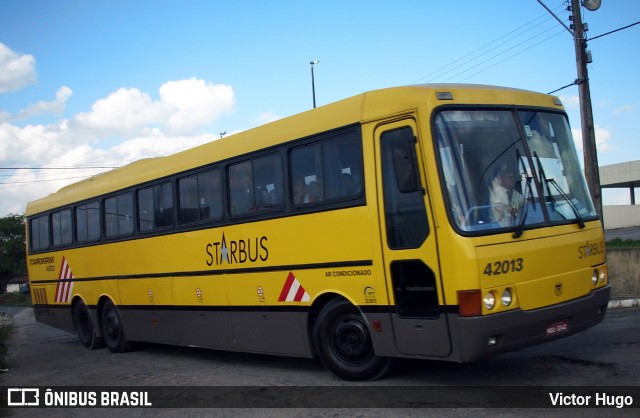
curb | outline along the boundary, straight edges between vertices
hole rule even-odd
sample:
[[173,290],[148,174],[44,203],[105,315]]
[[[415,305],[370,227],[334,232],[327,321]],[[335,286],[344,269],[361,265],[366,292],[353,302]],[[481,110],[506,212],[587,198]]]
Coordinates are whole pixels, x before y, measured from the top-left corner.
[[629,299],[618,299],[610,300],[608,304],[608,309],[632,308],[640,307],[640,298],[633,298]]

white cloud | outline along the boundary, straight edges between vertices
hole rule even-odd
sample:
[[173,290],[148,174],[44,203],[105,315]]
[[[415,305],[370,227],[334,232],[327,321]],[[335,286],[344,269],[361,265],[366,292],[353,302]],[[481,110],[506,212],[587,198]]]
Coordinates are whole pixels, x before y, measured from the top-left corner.
[[26,54],[20,55],[13,51],[1,42],[0,44],[0,93],[17,90],[21,89],[27,85],[35,83],[37,77],[35,69],[35,58],[31,55]]
[[635,110],[636,105],[624,105],[614,109],[612,111],[614,115],[617,115],[625,113],[633,113]]
[[153,101],[149,95],[134,88],[121,88],[106,97],[95,102],[91,107],[91,112],[77,114],[71,121],[73,128],[88,132],[98,138],[105,136],[122,135],[134,135],[146,126],[158,123],[166,119],[170,114],[170,108],[163,102]]
[[271,111],[267,111],[259,115],[257,119],[257,123],[260,125],[272,122],[281,119],[282,117]]
[[563,104],[567,109],[574,108],[578,108],[580,105],[579,96],[560,96],[559,97]]
[[66,86],[62,86],[56,93],[56,98],[52,101],[40,101],[33,105],[32,105],[25,109],[21,110],[14,116],[9,115],[8,113],[0,114],[0,121],[11,121],[22,120],[48,113],[51,113],[59,115],[63,113],[66,105],[66,103],[73,93],[71,89]]
[[28,125],[24,127],[20,127],[6,123],[0,123],[0,161],[3,166],[26,166],[37,165],[51,161],[53,156],[60,155],[69,148],[65,144],[68,140],[64,123],[49,126],[41,125]]
[[[24,213],[27,202],[40,198],[54,192],[64,186],[108,170],[109,168],[57,170],[45,170],[51,167],[119,167],[140,159],[164,156],[214,140],[217,136],[206,134],[191,136],[168,136],[156,129],[150,129],[145,136],[132,137],[107,149],[95,148],[88,144],[72,144],[62,139],[58,142],[53,127],[34,126],[25,128],[8,129],[18,143],[14,150],[25,145],[24,138],[32,138],[34,144],[20,156],[20,165],[44,167],[44,170],[18,170],[6,177],[0,177],[0,216],[10,213]],[[7,128],[5,123],[0,130],[0,145],[5,142]],[[0,154],[1,165],[18,166],[3,158]],[[8,172],[0,171],[0,175]]]
[[223,114],[233,110],[235,103],[235,96],[231,86],[211,84],[199,79],[192,78],[187,80],[168,81],[159,88],[160,100],[153,100],[150,95],[135,88],[122,88],[93,104],[90,112],[78,114],[71,122],[74,127],[87,132],[99,138],[117,135],[133,136],[142,134],[148,127],[160,127],[177,135],[184,134],[193,134],[216,120]]
[[232,110],[235,105],[235,97],[232,87],[227,85],[215,85],[195,78],[167,82],[160,87],[160,95],[162,102],[172,106],[171,113],[167,125],[172,131],[189,133],[209,124],[217,119],[223,114]]
[[[594,131],[596,142],[596,148],[598,152],[605,152],[610,151],[614,149],[613,145],[611,144],[612,140],[612,136],[610,131],[598,125],[594,125]],[[583,151],[583,146],[582,133],[581,129],[572,128],[572,132],[575,144],[577,148],[579,155],[582,155]]]
[[[95,102],[89,112],[80,113],[69,119],[61,119],[49,125],[37,124],[22,126],[0,121],[0,167],[118,167],[142,158],[163,156],[196,146],[219,138],[219,134],[207,132],[205,128],[225,113],[231,111],[236,103],[232,86],[214,84],[192,79],[166,82],[160,89],[160,100],[153,100],[150,95],[135,88],[122,88]],[[27,202],[45,196],[61,187],[105,170],[102,169],[37,170],[0,171],[0,216],[9,213],[23,213]],[[67,86],[58,91],[54,102],[41,102],[20,112],[24,116],[61,110],[73,92]],[[115,140],[108,143],[99,141],[106,138]]]
[[611,144],[611,132],[608,130],[598,125],[594,125],[595,130],[596,146],[598,151],[601,152],[611,151],[614,148]]

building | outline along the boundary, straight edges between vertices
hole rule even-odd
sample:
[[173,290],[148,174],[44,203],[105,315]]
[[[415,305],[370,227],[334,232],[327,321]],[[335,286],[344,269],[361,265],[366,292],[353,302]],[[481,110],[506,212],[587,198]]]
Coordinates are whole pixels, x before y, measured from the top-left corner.
[[640,188],[640,160],[604,166],[599,167],[601,188],[624,188],[629,190],[630,196],[630,205],[607,205],[603,206],[603,210],[604,226],[605,230],[616,230],[623,229],[631,232],[634,236],[629,238],[636,239],[640,239],[640,206],[636,197],[635,188]]
[[19,292],[26,288],[27,284],[28,284],[29,280],[28,276],[21,276],[19,277],[15,277],[8,281],[7,283],[6,292],[8,293]]

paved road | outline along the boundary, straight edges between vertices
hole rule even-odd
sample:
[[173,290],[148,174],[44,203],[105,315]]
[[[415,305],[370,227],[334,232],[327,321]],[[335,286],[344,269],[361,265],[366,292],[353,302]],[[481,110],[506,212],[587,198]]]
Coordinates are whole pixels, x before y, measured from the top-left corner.
[[[399,361],[394,372],[384,380],[363,384],[340,381],[328,373],[315,360],[275,357],[156,345],[149,345],[137,351],[115,355],[105,349],[93,351],[85,350],[74,336],[35,322],[31,310],[11,311],[17,328],[9,347],[9,372],[0,375],[0,384],[13,387],[74,385],[89,388],[96,385],[168,386],[184,389],[187,396],[192,386],[236,387],[238,393],[226,392],[229,397],[251,394],[251,387],[257,387],[256,396],[287,396],[295,401],[300,389],[330,387],[323,392],[338,390],[339,395],[347,399],[363,388],[374,389],[372,403],[397,395],[397,387],[406,387],[408,391],[423,387],[473,386],[460,394],[459,405],[465,405],[465,396],[482,396],[485,388],[494,386],[508,394],[512,385],[526,388],[583,386],[596,389],[603,386],[640,386],[640,309],[611,309],[602,323],[587,331],[567,338],[471,364],[462,364],[427,361]],[[119,416],[148,417],[221,416],[243,417],[252,416],[314,416],[318,417],[353,416],[470,416],[479,417],[516,416],[520,417],[559,416],[601,417],[613,412],[626,416],[638,416],[638,409],[581,410],[495,409],[434,408],[368,409],[360,401],[357,408],[343,409],[332,408],[296,409],[269,408],[269,397],[265,407],[214,409],[131,409],[115,411],[111,409],[46,409],[49,418],[76,416],[108,417]],[[44,410],[12,409],[13,416],[43,416]],[[444,392],[442,401],[456,399],[456,393]],[[640,404],[640,396],[634,401]]]
[[618,238],[625,240],[629,239],[632,240],[640,240],[640,227],[632,227],[628,228],[623,228],[619,229],[605,230],[605,237],[607,241]]

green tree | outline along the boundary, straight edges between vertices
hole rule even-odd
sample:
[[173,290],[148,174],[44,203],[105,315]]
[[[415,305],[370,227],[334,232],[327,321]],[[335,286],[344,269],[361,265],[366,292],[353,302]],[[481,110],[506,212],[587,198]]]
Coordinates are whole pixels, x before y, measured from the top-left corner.
[[0,218],[0,292],[4,292],[8,281],[14,277],[26,275],[25,231],[25,219],[23,215],[10,214],[7,216]]

